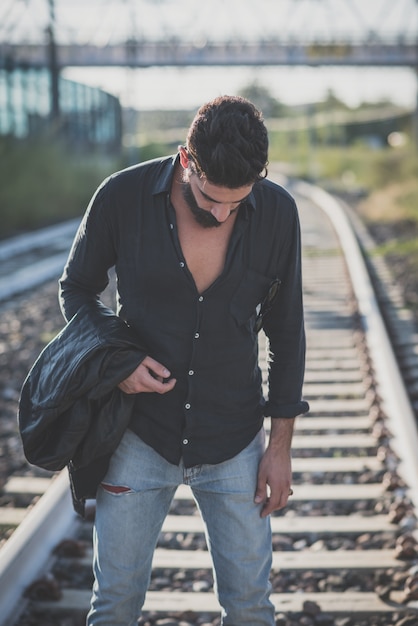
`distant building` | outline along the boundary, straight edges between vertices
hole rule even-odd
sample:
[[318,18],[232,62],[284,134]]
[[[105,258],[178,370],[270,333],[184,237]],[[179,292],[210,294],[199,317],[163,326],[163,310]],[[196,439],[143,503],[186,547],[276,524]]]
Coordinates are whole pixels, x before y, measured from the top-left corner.
[[122,122],[121,106],[118,98],[102,90],[59,77],[57,82],[58,92],[58,110],[54,110],[50,74],[46,69],[17,69],[0,69],[0,135],[9,135],[21,138],[28,138],[47,132],[54,133],[72,145],[80,145],[86,148],[101,147],[112,152],[121,148]]

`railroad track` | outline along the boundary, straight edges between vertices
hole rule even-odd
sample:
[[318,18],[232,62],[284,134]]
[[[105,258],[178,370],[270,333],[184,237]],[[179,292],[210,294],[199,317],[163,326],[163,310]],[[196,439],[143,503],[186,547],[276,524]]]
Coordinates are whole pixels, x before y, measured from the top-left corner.
[[[273,594],[278,624],[354,626],[418,625],[418,558],[416,544],[418,497],[417,429],[413,413],[369,280],[364,274],[364,263],[346,219],[332,199],[321,191],[299,183],[293,187],[300,209],[304,249],[304,284],[308,351],[304,394],[312,406],[309,416],[298,418],[293,444],[294,493],[286,509],[272,516],[274,554],[272,574]],[[0,624],[22,626],[82,623],[89,603],[91,580],[91,521],[82,522],[73,515],[65,471],[51,480],[11,477],[3,492],[25,496],[42,496],[29,512],[16,507],[0,508],[0,525],[18,527],[0,551]],[[166,521],[155,556],[153,574],[141,624],[215,624],[219,608],[213,593],[209,557],[204,545],[203,528],[188,487],[181,486]],[[266,371],[266,347],[260,338],[260,363]]]
[[19,235],[0,244],[0,302],[8,300],[60,275],[68,254],[70,244],[78,226],[79,220],[73,220],[51,226],[32,233]]

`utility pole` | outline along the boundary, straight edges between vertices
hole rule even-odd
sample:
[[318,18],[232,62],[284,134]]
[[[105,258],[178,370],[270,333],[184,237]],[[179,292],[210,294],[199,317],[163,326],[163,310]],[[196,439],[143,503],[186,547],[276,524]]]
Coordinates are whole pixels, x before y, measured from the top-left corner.
[[130,36],[126,42],[126,52],[127,66],[126,77],[127,81],[126,90],[126,99],[127,103],[124,117],[125,123],[125,129],[122,129],[127,144],[128,156],[128,163],[131,165],[139,161],[139,155],[140,149],[137,137],[138,133],[139,117],[139,113],[137,109],[137,86],[135,60],[138,42],[136,13],[135,6],[135,0],[126,0],[130,18],[131,32]]
[[[414,69],[415,77],[415,85],[416,93],[415,108],[413,116],[412,133],[413,131],[413,141],[416,151],[418,151],[418,32],[415,35],[415,65]],[[418,0],[416,0],[416,4],[418,4]]]
[[51,118],[55,127],[57,126],[60,115],[59,81],[59,70],[57,58],[57,50],[55,38],[55,9],[54,0],[48,0],[49,10],[49,24],[46,30],[48,39],[48,61],[50,76]]

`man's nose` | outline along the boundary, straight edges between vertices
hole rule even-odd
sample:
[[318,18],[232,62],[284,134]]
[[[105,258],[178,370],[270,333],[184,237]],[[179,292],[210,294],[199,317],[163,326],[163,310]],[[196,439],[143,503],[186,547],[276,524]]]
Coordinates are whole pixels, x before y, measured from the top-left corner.
[[226,221],[231,213],[231,208],[230,204],[217,204],[213,206],[211,210],[211,214],[217,219],[217,221],[221,223]]

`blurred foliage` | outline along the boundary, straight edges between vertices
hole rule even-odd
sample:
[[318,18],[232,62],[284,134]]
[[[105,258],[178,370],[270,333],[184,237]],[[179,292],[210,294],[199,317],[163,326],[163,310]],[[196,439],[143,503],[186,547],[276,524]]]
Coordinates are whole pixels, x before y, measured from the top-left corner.
[[[102,180],[115,171],[129,165],[128,154],[118,155],[110,155],[97,152],[91,153],[67,148],[64,144],[47,139],[21,140],[9,137],[0,137],[0,239],[83,215],[93,193]],[[160,146],[151,146],[149,150],[145,148],[140,155],[144,159],[159,155]]]
[[386,160],[381,156],[376,165],[377,174],[375,178],[381,181],[380,186],[376,186],[358,203],[357,210],[377,243],[374,253],[385,258],[395,279],[402,288],[406,304],[411,308],[418,323],[418,159],[417,152],[412,150],[399,150],[395,159],[393,154],[389,154]]
[[64,145],[47,140],[25,141],[8,137],[0,139],[0,209],[2,218],[0,222],[0,239],[17,233],[68,219],[82,214],[94,189],[108,171],[109,158],[102,158],[95,155],[87,155],[69,152]]
[[291,109],[280,102],[272,96],[267,88],[255,81],[240,90],[240,95],[249,100],[258,108],[262,111],[265,119],[287,115]]

